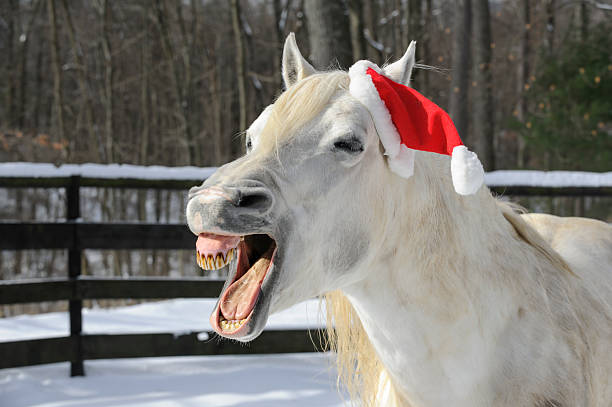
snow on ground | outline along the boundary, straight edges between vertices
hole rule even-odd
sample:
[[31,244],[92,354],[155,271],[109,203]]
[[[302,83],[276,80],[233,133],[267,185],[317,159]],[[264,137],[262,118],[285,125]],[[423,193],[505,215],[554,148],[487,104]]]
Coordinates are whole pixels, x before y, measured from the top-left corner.
[[[117,333],[148,333],[161,332],[180,333],[196,331],[212,331],[208,319],[216,303],[216,299],[178,299],[172,300],[139,304],[138,305],[108,309],[83,309],[83,331],[88,334]],[[12,341],[50,337],[69,336],[68,312],[54,312],[45,314],[23,315],[7,318],[0,318],[0,341]],[[318,300],[311,300],[294,305],[289,309],[270,316],[266,329],[316,329],[324,326],[324,314]]]
[[[58,166],[48,163],[9,162],[0,164],[0,177],[62,177],[74,175],[96,178],[126,178],[172,180],[191,180],[208,178],[217,168],[212,167],[175,167],[153,166],[140,166],[124,164],[66,164]],[[612,172],[600,173],[573,171],[540,171],[518,170],[501,170],[487,173],[485,177],[485,183],[489,186],[528,186],[551,187],[595,187],[612,186]]]
[[[15,407],[119,407],[180,407],[213,406],[234,407],[313,406],[342,406],[342,400],[335,387],[336,376],[330,354],[316,353],[299,354],[177,357],[85,361],[86,376],[82,378],[69,378],[69,363],[64,363],[0,370],[0,406]],[[85,333],[128,333],[210,331],[208,317],[216,301],[211,299],[179,299],[110,309],[84,309],[83,320]],[[8,341],[68,335],[68,314],[64,312],[21,316],[0,319],[0,341]],[[317,300],[309,300],[270,317],[267,329],[298,329],[323,327],[323,319]]]
[[89,361],[85,362],[87,377],[77,378],[68,377],[69,368],[67,363],[0,370],[0,405],[8,407],[207,407],[260,407],[343,406],[342,399],[335,387],[335,374],[329,354],[310,353],[277,355],[184,357]]

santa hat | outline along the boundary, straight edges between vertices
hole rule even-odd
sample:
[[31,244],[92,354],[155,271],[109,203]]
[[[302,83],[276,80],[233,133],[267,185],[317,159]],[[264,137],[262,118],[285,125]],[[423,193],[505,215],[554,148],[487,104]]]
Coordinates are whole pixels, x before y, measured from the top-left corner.
[[484,182],[484,170],[477,156],[463,145],[456,129],[448,114],[434,103],[413,89],[389,79],[376,64],[365,60],[357,61],[349,70],[350,82],[349,90],[352,95],[367,107],[370,112],[387,156],[390,169],[401,177],[408,178],[413,175],[415,150],[431,152],[451,156],[451,171],[453,184],[456,192],[462,195],[474,194]]

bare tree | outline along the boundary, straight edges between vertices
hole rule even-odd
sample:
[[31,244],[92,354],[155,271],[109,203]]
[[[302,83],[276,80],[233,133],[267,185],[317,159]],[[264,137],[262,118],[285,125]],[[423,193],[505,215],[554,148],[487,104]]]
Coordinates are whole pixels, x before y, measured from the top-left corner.
[[587,0],[581,0],[579,8],[580,23],[580,37],[581,41],[586,41],[589,32],[590,18],[590,12],[589,8],[587,4]]
[[304,9],[306,15],[310,46],[310,58],[315,67],[321,69],[327,68],[336,60],[341,67],[347,68],[353,63],[351,40],[344,3],[339,1],[317,0],[307,0],[304,4]]
[[[518,64],[518,75],[517,80],[519,97],[516,111],[516,115],[519,121],[523,121],[525,117],[527,109],[527,103],[526,96],[524,92],[529,86],[528,82],[530,66],[529,64],[530,52],[530,39],[531,23],[530,4],[529,0],[523,0],[522,14],[523,24],[523,34],[521,37],[521,55],[520,64]],[[517,164],[519,168],[523,168],[526,163],[526,150],[525,141],[523,137],[519,135]]]
[[28,53],[30,41],[30,36],[37,17],[41,8],[42,0],[37,0],[34,4],[30,17],[24,28],[23,33],[20,37],[21,48],[20,55],[21,55],[20,62],[20,81],[19,79],[20,89],[19,106],[17,114],[18,116],[18,128],[23,129],[26,125],[25,121],[26,117],[26,113],[28,81]]
[[184,98],[182,79],[180,75],[180,67],[176,57],[176,53],[172,39],[168,20],[169,14],[164,0],[156,0],[156,21],[160,34],[162,45],[162,49],[169,64],[172,87],[172,91],[175,99],[176,115],[179,121],[182,137],[182,142],[187,146],[187,164],[192,164],[195,160],[195,143],[193,142],[187,110],[187,103]]
[[546,29],[547,33],[546,37],[546,46],[548,50],[551,55],[554,48],[555,26],[555,4],[556,4],[555,0],[546,0],[546,10],[547,22]]
[[453,32],[454,36],[452,55],[452,75],[449,102],[449,113],[461,137],[466,137],[468,133],[469,118],[468,113],[468,88],[470,72],[469,68],[470,64],[471,9],[470,0],[457,0],[455,3],[455,20]]
[[[78,40],[73,21],[71,15],[69,7],[66,0],[62,0],[61,3],[63,13],[66,20],[66,25],[69,38],[76,63],[75,69],[77,73],[77,78],[81,100],[81,104],[80,108],[84,110],[86,131],[88,136],[86,144],[89,146],[89,151],[90,157],[96,161],[100,161],[99,150],[97,147],[97,140],[93,118],[93,111],[92,100],[87,82],[87,75],[86,73],[87,65],[84,60],[82,50]],[[76,140],[72,142],[76,145]]]
[[472,143],[474,150],[478,155],[485,169],[490,170],[495,169],[494,150],[494,112],[492,86],[491,62],[492,58],[490,16],[488,0],[472,0],[473,12],[474,47],[473,82],[474,88],[472,108],[473,117],[472,124]]
[[274,48],[274,58],[275,64],[274,77],[277,90],[282,87],[281,67],[282,49],[282,45],[284,40],[286,23],[291,1],[287,0],[287,4],[283,7],[280,0],[272,0],[274,22],[276,45]]
[[[433,64],[431,50],[430,52],[431,44],[431,30],[432,22],[431,24],[432,10],[432,0],[425,0],[424,20],[424,24],[421,41],[422,46],[419,47],[423,56],[423,60],[425,64]],[[421,73],[422,79],[421,90],[427,95],[429,95],[431,91],[430,86],[430,71],[426,69]]]
[[53,86],[54,104],[56,115],[57,135],[59,140],[65,140],[65,129],[63,109],[64,108],[62,86],[62,73],[60,57],[60,50],[58,34],[58,26],[56,9],[54,0],[47,0],[47,9],[49,21],[51,42],[51,49],[53,76]]
[[198,151],[196,147],[196,143],[192,126],[192,107],[194,86],[192,77],[191,62],[192,57],[191,53],[193,48],[188,35],[186,23],[183,17],[183,0],[175,0],[175,10],[177,17],[180,36],[180,53],[183,64],[182,69],[183,74],[182,81],[182,87],[181,91],[182,99],[180,102],[185,122],[185,131],[189,154],[189,165],[196,163]]
[[[408,28],[403,36],[402,47],[401,53],[399,54],[401,56],[412,40],[421,41],[423,35],[422,14],[422,0],[409,0],[407,4],[407,24]],[[412,75],[414,80],[422,74],[418,70],[414,70]],[[421,47],[417,47],[420,53]]]
[[348,0],[349,21],[351,42],[353,58],[355,60],[366,59],[366,43],[364,35],[363,0]]
[[242,35],[242,31],[240,21],[240,0],[231,0],[232,24],[234,38],[235,54],[236,76],[238,91],[239,117],[239,130],[242,131],[246,130],[247,124],[246,87],[245,53]]
[[421,40],[423,28],[422,23],[422,0],[409,0],[407,4],[408,10],[407,22],[408,28],[404,37],[403,46],[404,50],[408,46],[411,40],[415,40],[419,41]]
[[377,8],[374,3],[374,0],[365,0],[363,5],[364,9],[364,36],[367,42],[370,47],[368,49],[374,49],[374,57],[366,55],[369,60],[371,58],[374,62],[381,64],[384,62],[384,45],[378,40],[377,31],[377,26],[376,22],[377,18]]
[[8,28],[6,43],[7,47],[5,61],[5,73],[7,77],[7,81],[8,89],[6,93],[5,104],[5,121],[8,126],[12,128],[15,115],[15,99],[16,92],[15,69],[15,49],[14,45],[15,41],[15,35],[18,28],[19,4],[18,0],[9,0],[6,18],[7,30]]
[[[141,61],[142,71],[140,91],[140,103],[142,115],[141,121],[140,140],[140,145],[138,157],[139,164],[143,165],[147,165],[148,163],[150,136],[150,98],[149,94],[150,82],[150,69],[152,62],[149,34],[150,24],[148,16],[148,6],[143,6],[141,12],[141,19],[142,23],[145,28],[145,33],[140,55]],[[144,206],[144,198],[139,200]],[[144,207],[140,209],[144,214]]]
[[[474,119],[474,136],[480,134],[479,124],[493,125],[479,109],[491,110],[483,83],[492,75],[496,119],[506,117],[513,113],[523,122],[525,115],[525,85],[531,86],[530,62],[535,58],[529,43],[541,45],[548,51],[565,46],[555,38],[561,31],[585,37],[592,25],[600,22],[608,15],[602,3],[588,0],[564,1],[547,0],[540,5],[526,0],[496,3],[491,35],[497,42],[494,72],[479,71],[487,52],[485,39],[470,38],[470,24],[466,25],[466,4],[472,1],[474,35],[479,36],[478,0],[462,0],[454,8],[449,0],[263,0],[264,8],[243,0],[204,3],[200,0],[136,0],[79,2],[63,0],[0,1],[0,112],[0,158],[14,160],[63,161],[68,150],[70,160],[87,161],[209,165],[220,164],[241,153],[241,146],[233,137],[280,88],[280,49],[287,31],[299,32],[300,44],[320,68],[330,67],[336,58],[346,68],[356,59],[366,58],[381,64],[403,52],[410,39],[418,40],[419,62],[445,67],[453,60],[452,85],[434,70],[417,72],[415,87],[449,109],[465,140],[470,141],[469,124]],[[503,121],[497,123],[500,146],[513,149],[519,144],[513,131],[505,131]],[[507,166],[525,165],[525,148],[521,139],[521,149]],[[504,24],[518,12],[520,24]],[[475,116],[465,116],[471,105]],[[457,27],[447,27],[449,21],[456,22]],[[470,42],[478,48],[470,53]]]
[[105,158],[107,162],[113,162],[114,158],[113,108],[114,102],[114,87],[113,89],[114,78],[113,55],[111,51],[110,33],[111,15],[110,5],[108,0],[103,0],[100,11],[102,20],[102,27],[101,46],[104,59],[104,97],[105,123],[104,123],[106,143],[106,156]]

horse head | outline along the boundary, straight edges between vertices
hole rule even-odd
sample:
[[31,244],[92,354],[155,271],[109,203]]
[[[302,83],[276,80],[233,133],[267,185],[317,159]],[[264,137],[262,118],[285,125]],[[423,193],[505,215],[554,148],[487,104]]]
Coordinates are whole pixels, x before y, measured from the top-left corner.
[[[197,235],[198,262],[206,269],[229,268],[229,276],[211,318],[211,324],[219,335],[243,341],[251,340],[261,333],[269,315],[304,300],[361,280],[379,251],[385,227],[393,221],[387,214],[394,210],[383,197],[400,182],[407,182],[391,173],[370,113],[349,91],[349,75],[343,71],[318,72],[303,58],[292,34],[286,39],[281,70],[287,90],[255,120],[246,132],[246,155],[223,166],[200,186],[191,189],[186,211],[188,224],[192,232]],[[407,84],[414,64],[414,44],[401,59],[383,69],[386,76]]]

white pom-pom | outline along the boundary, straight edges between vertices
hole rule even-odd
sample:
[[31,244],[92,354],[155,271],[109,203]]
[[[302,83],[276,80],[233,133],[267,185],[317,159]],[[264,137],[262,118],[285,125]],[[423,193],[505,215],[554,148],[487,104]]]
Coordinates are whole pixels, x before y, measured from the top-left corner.
[[465,146],[461,145],[453,148],[451,160],[451,171],[453,184],[456,192],[462,195],[470,195],[475,193],[482,185],[484,181],[484,170],[480,161],[475,153],[470,151]]

